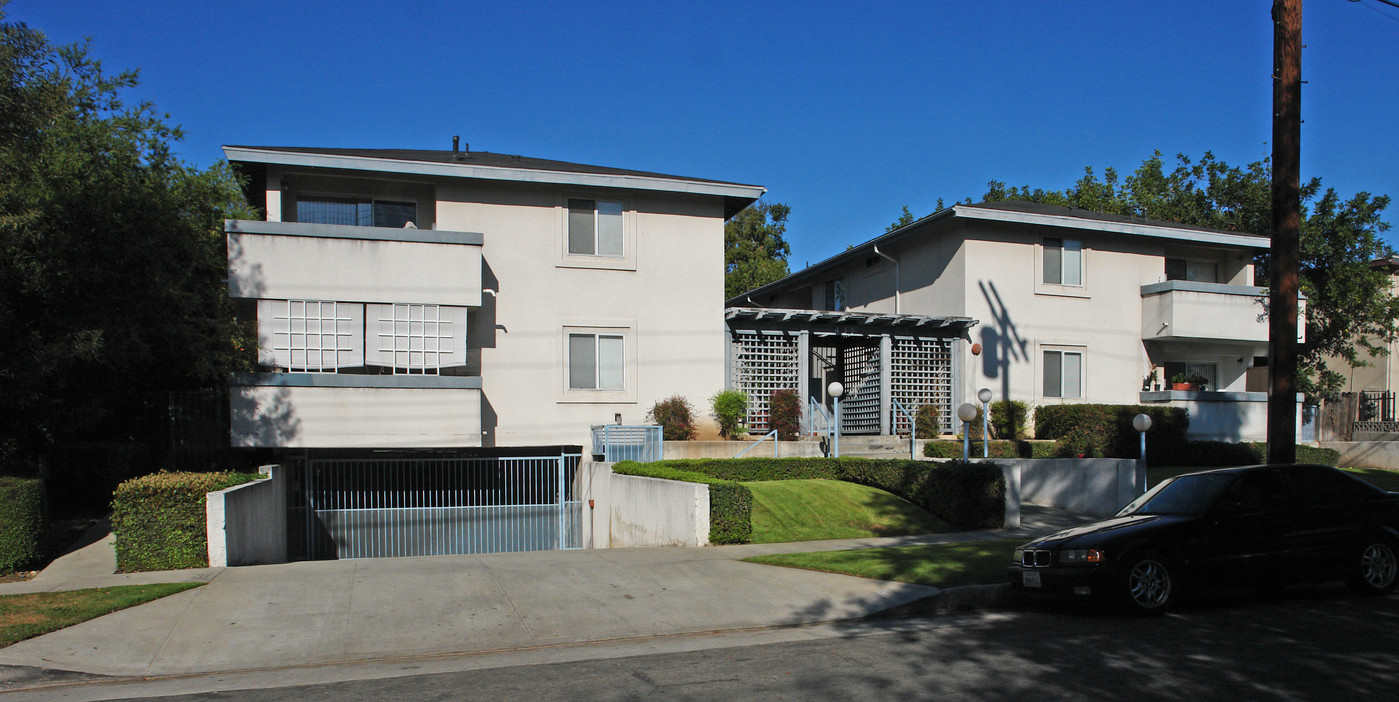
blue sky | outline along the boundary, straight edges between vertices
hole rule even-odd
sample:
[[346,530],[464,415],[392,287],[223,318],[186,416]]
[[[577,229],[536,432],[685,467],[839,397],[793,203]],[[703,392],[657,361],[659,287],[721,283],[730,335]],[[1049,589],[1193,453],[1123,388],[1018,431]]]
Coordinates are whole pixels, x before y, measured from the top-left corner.
[[[139,67],[143,83],[134,96],[152,101],[188,132],[179,150],[191,164],[209,165],[227,144],[448,149],[455,134],[475,149],[764,185],[770,199],[792,205],[789,233],[794,270],[882,233],[904,204],[921,217],[939,200],[980,199],[990,179],[1048,188],[1065,188],[1089,166],[1129,172],[1155,150],[1199,156],[1207,150],[1238,166],[1270,153],[1271,0],[1089,0],[869,2],[361,2],[12,0],[7,15],[45,31],[58,44],[91,37],[91,53],[111,71]],[[1399,10],[1373,0],[1305,0],[1302,171],[1347,195],[1361,191],[1399,196],[1399,58]]]

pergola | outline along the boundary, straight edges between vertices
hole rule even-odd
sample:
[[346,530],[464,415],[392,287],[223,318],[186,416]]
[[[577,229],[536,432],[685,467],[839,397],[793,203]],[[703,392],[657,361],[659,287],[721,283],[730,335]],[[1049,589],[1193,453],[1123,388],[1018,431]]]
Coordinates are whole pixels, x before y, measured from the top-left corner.
[[766,432],[770,422],[770,398],[773,390],[797,390],[803,409],[803,430],[817,432],[825,415],[828,382],[840,381],[847,387],[842,402],[842,433],[891,435],[909,430],[907,417],[922,405],[933,404],[940,410],[942,426],[951,426],[956,358],[952,344],[967,339],[977,321],[971,318],[867,312],[731,307],[724,312],[730,338],[727,371],[728,385],[749,395],[749,429]]

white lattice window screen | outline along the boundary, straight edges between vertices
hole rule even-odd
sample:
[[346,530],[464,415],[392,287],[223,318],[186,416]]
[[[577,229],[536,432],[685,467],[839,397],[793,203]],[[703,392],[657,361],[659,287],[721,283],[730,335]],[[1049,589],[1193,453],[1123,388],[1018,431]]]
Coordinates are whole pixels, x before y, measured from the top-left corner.
[[841,401],[842,431],[850,433],[878,434],[880,426],[880,371],[878,346],[856,346],[843,349],[845,393]]
[[798,339],[792,336],[765,334],[754,332],[738,332],[731,346],[734,357],[732,372],[734,376],[732,386],[748,396],[747,425],[750,431],[764,433],[771,430],[770,411],[770,398],[773,391],[786,389],[795,390],[800,388]]
[[428,304],[396,304],[380,306],[379,331],[379,350],[381,357],[391,357],[394,374],[439,374],[442,367],[453,365],[454,345],[454,321],[448,316],[443,314],[440,306]]
[[[951,404],[952,378],[950,342],[937,340],[895,339],[891,351],[891,396],[910,412],[916,412],[917,407],[930,404],[938,408],[939,425],[945,430],[953,426]],[[894,427],[896,432],[907,433],[911,428],[905,415],[896,412]]]
[[354,340],[361,333],[352,310],[334,301],[290,300],[280,304],[273,318],[272,351],[279,364],[290,372],[319,373],[335,373],[346,355],[354,354],[355,349]]

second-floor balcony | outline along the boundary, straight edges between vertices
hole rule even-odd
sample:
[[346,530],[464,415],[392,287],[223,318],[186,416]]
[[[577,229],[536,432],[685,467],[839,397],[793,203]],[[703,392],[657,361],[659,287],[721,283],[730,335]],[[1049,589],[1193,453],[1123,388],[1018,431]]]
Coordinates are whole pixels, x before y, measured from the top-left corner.
[[[1175,340],[1267,343],[1269,336],[1267,309],[1267,289],[1260,287],[1176,280],[1142,286],[1142,339],[1147,340]],[[1304,341],[1305,299],[1299,299],[1298,341]]]

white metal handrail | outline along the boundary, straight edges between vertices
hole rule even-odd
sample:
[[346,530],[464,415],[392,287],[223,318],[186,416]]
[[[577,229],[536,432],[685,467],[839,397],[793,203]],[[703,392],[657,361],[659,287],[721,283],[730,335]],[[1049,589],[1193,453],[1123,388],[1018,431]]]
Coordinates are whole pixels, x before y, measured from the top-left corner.
[[892,424],[897,425],[896,416],[901,413],[908,420],[910,428],[910,460],[916,460],[916,423],[914,415],[907,410],[897,399],[891,398],[892,405],[891,412],[894,415]]
[[772,430],[755,442],[733,457],[738,458],[742,456],[750,450],[762,443],[770,437],[774,437],[778,434],[778,430]]

